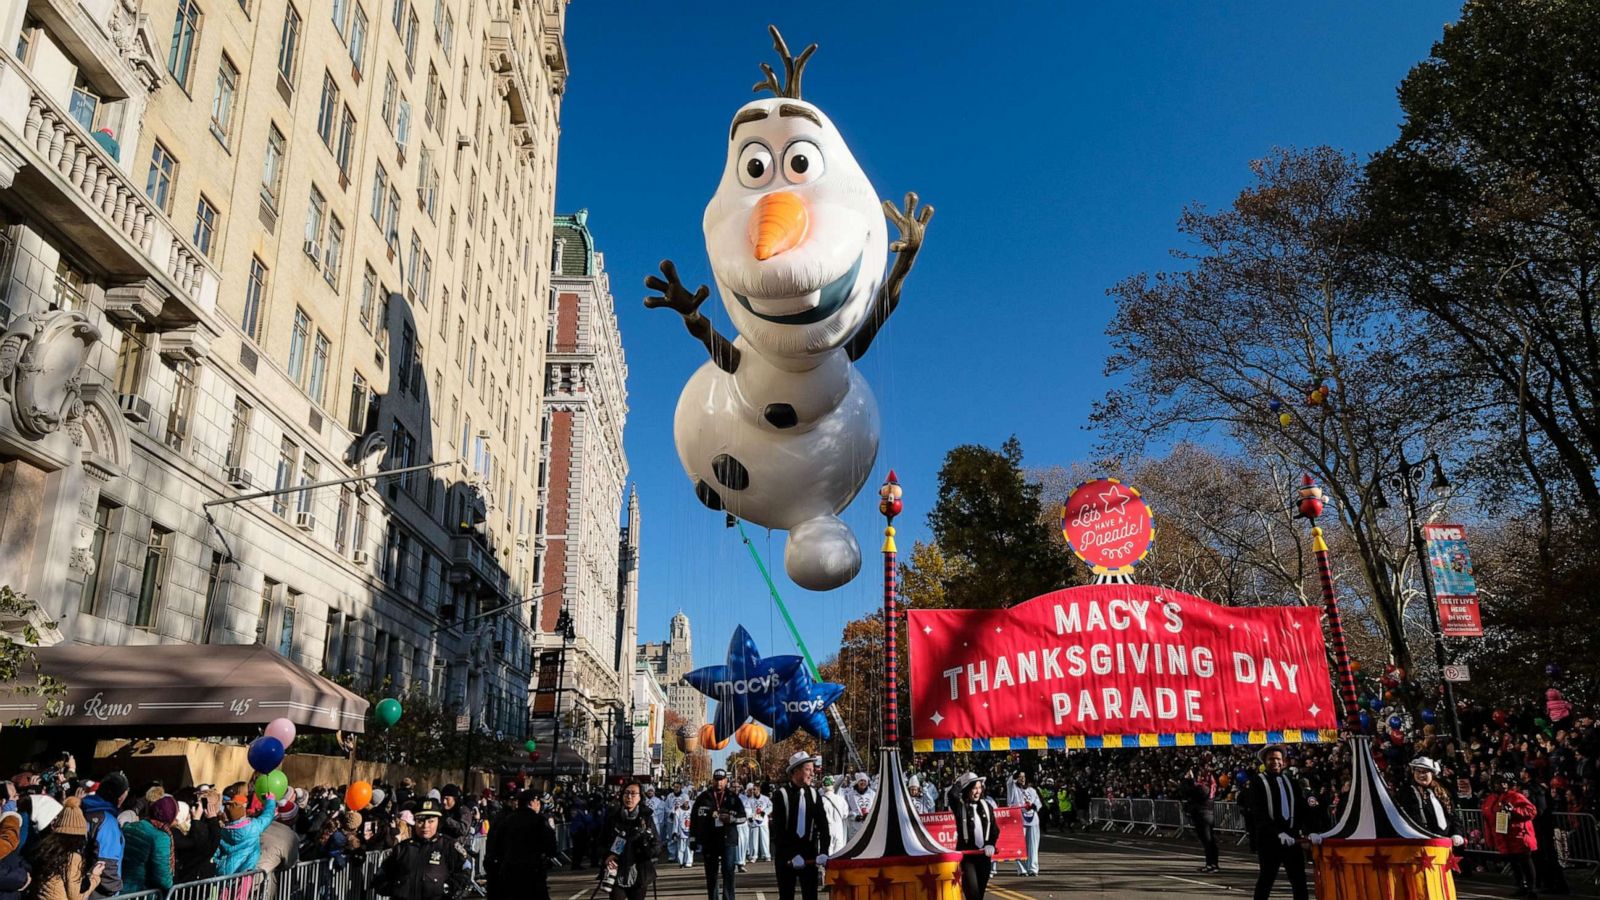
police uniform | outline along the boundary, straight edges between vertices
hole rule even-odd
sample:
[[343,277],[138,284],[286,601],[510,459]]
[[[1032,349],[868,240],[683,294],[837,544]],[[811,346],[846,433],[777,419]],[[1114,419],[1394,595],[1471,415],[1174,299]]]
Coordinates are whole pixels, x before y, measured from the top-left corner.
[[[418,834],[396,846],[384,863],[374,884],[377,893],[402,900],[445,900],[456,895],[466,886],[469,877],[465,868],[465,859],[454,841],[439,831],[432,838],[424,839]],[[428,800],[414,813],[416,820],[441,817],[444,813],[436,801]]]

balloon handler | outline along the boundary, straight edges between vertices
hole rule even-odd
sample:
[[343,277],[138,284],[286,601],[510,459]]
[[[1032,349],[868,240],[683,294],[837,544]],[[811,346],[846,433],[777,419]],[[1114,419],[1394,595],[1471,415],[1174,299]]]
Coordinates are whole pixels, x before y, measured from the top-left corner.
[[1350,791],[1337,824],[1328,832],[1310,835],[1318,900],[1364,900],[1393,897],[1420,900],[1456,900],[1452,874],[1455,867],[1451,838],[1434,836],[1407,816],[1389,793],[1375,764],[1367,737],[1349,738],[1352,763]]
[[[871,389],[855,367],[896,307],[934,210],[909,192],[902,208],[879,197],[839,132],[820,108],[801,99],[801,74],[815,44],[793,57],[775,27],[768,27],[785,70],[782,84],[769,65],[756,91],[769,90],[775,97],[748,102],[732,116],[722,178],[704,214],[703,227],[713,280],[739,336],[731,342],[699,311],[711,288],[688,289],[669,259],[644,284],[656,293],[644,305],[674,310],[711,355],[686,384],[676,408],[674,434],[681,462],[702,504],[769,528],[788,530],[784,564],[789,577],[802,588],[821,592],[847,584],[861,568],[861,548],[840,516],[873,469],[879,442],[879,413]],[[894,222],[900,238],[889,243],[885,218]],[[883,273],[890,249],[896,254],[886,277]]]

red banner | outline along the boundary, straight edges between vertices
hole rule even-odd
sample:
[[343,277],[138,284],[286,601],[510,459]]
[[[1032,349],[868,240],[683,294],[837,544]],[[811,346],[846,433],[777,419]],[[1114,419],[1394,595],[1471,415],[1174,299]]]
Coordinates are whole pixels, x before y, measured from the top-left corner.
[[[999,832],[994,860],[1013,860],[1026,858],[1026,847],[1024,841],[1020,807],[997,807],[995,819]],[[954,814],[948,811],[919,814],[919,817],[931,836],[946,848],[955,848],[957,833]]]
[[1439,617],[1442,634],[1446,637],[1480,637],[1484,635],[1478,598],[1476,594],[1467,596],[1438,595]]
[[1146,746],[1327,740],[1337,726],[1319,610],[1312,607],[1225,608],[1192,596],[1148,586],[1111,584],[1080,587],[1047,594],[1007,610],[908,610],[913,731],[918,751],[945,750]]

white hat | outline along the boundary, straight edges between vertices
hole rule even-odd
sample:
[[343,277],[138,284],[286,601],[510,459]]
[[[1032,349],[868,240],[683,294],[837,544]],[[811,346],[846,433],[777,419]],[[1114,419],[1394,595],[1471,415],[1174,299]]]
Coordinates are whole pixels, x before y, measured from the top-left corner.
[[915,788],[920,786],[920,782],[917,775],[913,775],[908,778],[907,784],[908,788]]
[[972,784],[984,782],[985,778],[970,771],[964,773],[956,779],[955,788],[959,791],[963,791]]
[[858,772],[854,775],[853,782],[866,781],[870,781],[869,775],[865,772]]
[[821,767],[822,759],[820,756],[811,755],[804,751],[799,751],[791,755],[787,767],[786,772],[792,772],[797,768],[809,762]]
[[1436,776],[1440,775],[1442,769],[1439,763],[1426,756],[1420,756],[1409,762],[1409,768],[1429,772]]
[[36,831],[42,831],[49,828],[63,809],[63,805],[58,801],[47,795],[40,794],[33,797],[31,814]]
[[372,807],[377,807],[382,805],[387,796],[385,792],[380,788],[374,788],[371,792],[371,796],[370,803]]

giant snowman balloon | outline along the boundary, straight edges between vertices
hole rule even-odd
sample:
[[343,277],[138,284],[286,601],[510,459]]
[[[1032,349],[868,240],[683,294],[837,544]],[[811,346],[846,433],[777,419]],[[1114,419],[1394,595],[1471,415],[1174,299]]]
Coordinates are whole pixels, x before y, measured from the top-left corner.
[[[723,177],[706,210],[703,226],[713,276],[739,337],[730,342],[698,311],[710,289],[688,290],[668,260],[644,283],[660,295],[646,298],[646,306],[675,309],[711,356],[686,384],[677,406],[674,432],[680,460],[704,505],[770,528],[788,530],[784,566],[793,582],[819,592],[847,584],[859,571],[862,556],[856,539],[840,517],[873,469],[879,442],[879,417],[872,391],[854,367],[894,309],[934,209],[908,193],[903,210],[879,198],[835,126],[818,107],[800,99],[801,72],[815,45],[793,58],[775,27],[769,29],[786,72],[782,85],[769,65],[756,91],[769,90],[776,96],[747,103],[732,118]],[[895,223],[900,238],[889,244],[884,214]],[[888,276],[883,275],[889,250],[896,254]]]

